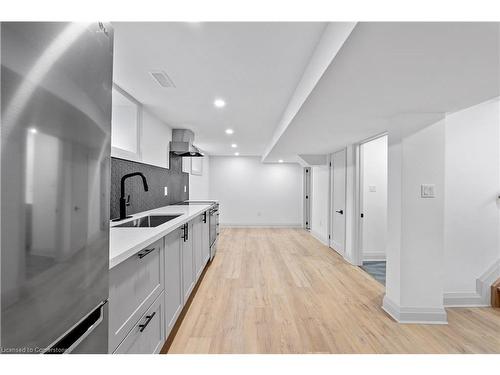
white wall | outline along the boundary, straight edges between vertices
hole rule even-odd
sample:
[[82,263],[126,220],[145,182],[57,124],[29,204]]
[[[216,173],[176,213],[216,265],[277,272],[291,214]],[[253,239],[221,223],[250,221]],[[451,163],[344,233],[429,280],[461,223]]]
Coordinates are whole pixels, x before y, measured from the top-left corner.
[[303,185],[302,168],[297,164],[264,164],[260,162],[260,157],[239,157],[211,156],[209,163],[210,172],[209,189],[210,198],[219,200],[221,207],[220,225],[233,226],[302,226],[302,195]]
[[[389,226],[388,236],[392,237],[387,250],[387,284],[384,308],[399,321],[408,322],[426,322],[441,323],[446,322],[446,313],[443,306],[444,211],[445,125],[443,120],[402,139],[400,152],[390,152],[389,156],[401,160],[391,160],[390,172],[400,164],[401,168],[400,178],[394,176],[389,179],[389,201],[396,201],[391,203],[389,214],[400,216],[391,218],[391,223],[400,219],[400,226]],[[436,194],[434,198],[420,198],[420,184],[434,184]],[[401,193],[396,192],[399,188]]]
[[312,172],[311,179],[311,232],[315,237],[328,246],[329,222],[329,177],[330,179],[329,170],[329,165],[317,166],[311,168]]
[[362,151],[362,169],[363,173],[362,178],[362,211],[364,215],[362,222],[362,237],[361,250],[363,254],[363,260],[376,260],[385,259],[385,252],[387,244],[387,140],[387,136],[383,136],[368,142],[361,145]]
[[189,198],[193,200],[198,200],[217,199],[210,196],[209,190],[210,172],[210,164],[209,160],[210,158],[207,154],[202,158],[202,175],[196,175],[190,174],[189,179]]
[[493,100],[446,116],[446,162],[445,239],[444,285],[445,297],[450,304],[460,304],[460,298],[473,298],[476,293],[476,281],[500,256],[498,233],[500,224],[499,211],[496,198],[500,190],[500,165],[499,161],[500,151],[500,125],[499,100]]

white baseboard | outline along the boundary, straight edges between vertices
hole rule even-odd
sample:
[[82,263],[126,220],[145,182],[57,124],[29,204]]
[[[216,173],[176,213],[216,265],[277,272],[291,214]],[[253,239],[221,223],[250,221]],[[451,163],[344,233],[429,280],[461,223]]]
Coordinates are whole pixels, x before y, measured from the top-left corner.
[[220,226],[223,228],[291,228],[295,229],[303,227],[301,223],[283,224],[259,224],[255,223],[242,224],[226,223],[222,224],[221,222]]
[[396,321],[399,323],[410,324],[447,324],[447,314],[445,308],[431,308],[409,307],[402,307],[394,303],[386,296],[384,296],[382,308]]
[[490,266],[484,274],[479,277],[476,281],[476,291],[481,297],[483,304],[487,306],[491,306],[491,286],[496,280],[500,278],[500,258]]
[[319,233],[311,229],[310,231],[311,235],[323,244],[323,245],[328,246],[329,246],[328,239],[323,236]]
[[443,298],[443,303],[445,307],[483,307],[490,306],[490,304],[484,302],[483,297],[479,293],[475,292],[445,292]]
[[491,306],[491,286],[500,276],[500,260],[497,260],[494,264],[489,267],[485,273],[476,280],[476,291],[460,292],[445,292],[443,298],[444,307],[486,307]]
[[385,261],[386,259],[386,254],[383,252],[377,252],[373,251],[373,252],[368,251],[364,251],[363,254],[363,261]]

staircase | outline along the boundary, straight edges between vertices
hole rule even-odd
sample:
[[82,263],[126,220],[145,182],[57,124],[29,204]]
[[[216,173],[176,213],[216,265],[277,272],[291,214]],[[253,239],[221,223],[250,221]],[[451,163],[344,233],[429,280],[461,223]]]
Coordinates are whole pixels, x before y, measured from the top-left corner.
[[492,307],[500,308],[500,279],[499,279],[491,285],[491,303]]

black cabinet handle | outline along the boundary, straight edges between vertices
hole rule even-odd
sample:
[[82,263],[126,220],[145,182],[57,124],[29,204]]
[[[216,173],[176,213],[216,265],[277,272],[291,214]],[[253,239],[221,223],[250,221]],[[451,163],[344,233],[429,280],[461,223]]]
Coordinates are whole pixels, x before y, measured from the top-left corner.
[[144,324],[140,324],[139,326],[140,330],[138,331],[143,332],[150,322],[155,315],[155,313],[154,311],[151,315],[147,316],[146,315],[146,320]]
[[150,248],[152,249],[146,249],[138,253],[138,257],[141,259],[143,258],[155,250],[155,248]]
[[188,239],[188,225],[187,223],[183,225],[183,235],[182,237],[185,243]]
[[340,214],[343,214],[343,210],[342,209],[340,210],[334,211]]
[[207,223],[207,213],[205,210],[204,215],[203,222],[206,223]]

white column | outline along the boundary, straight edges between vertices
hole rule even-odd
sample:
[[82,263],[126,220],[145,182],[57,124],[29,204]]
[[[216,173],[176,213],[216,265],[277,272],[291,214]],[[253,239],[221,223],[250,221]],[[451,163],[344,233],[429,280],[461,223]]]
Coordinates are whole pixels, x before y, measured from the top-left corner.
[[[410,135],[400,138],[394,134],[389,134],[388,171],[388,236],[386,293],[382,307],[399,322],[410,323],[446,323],[447,319],[443,304],[443,266],[444,244],[444,190],[445,124],[443,120],[422,129]],[[421,198],[421,184],[434,186],[435,195],[431,198]]]

